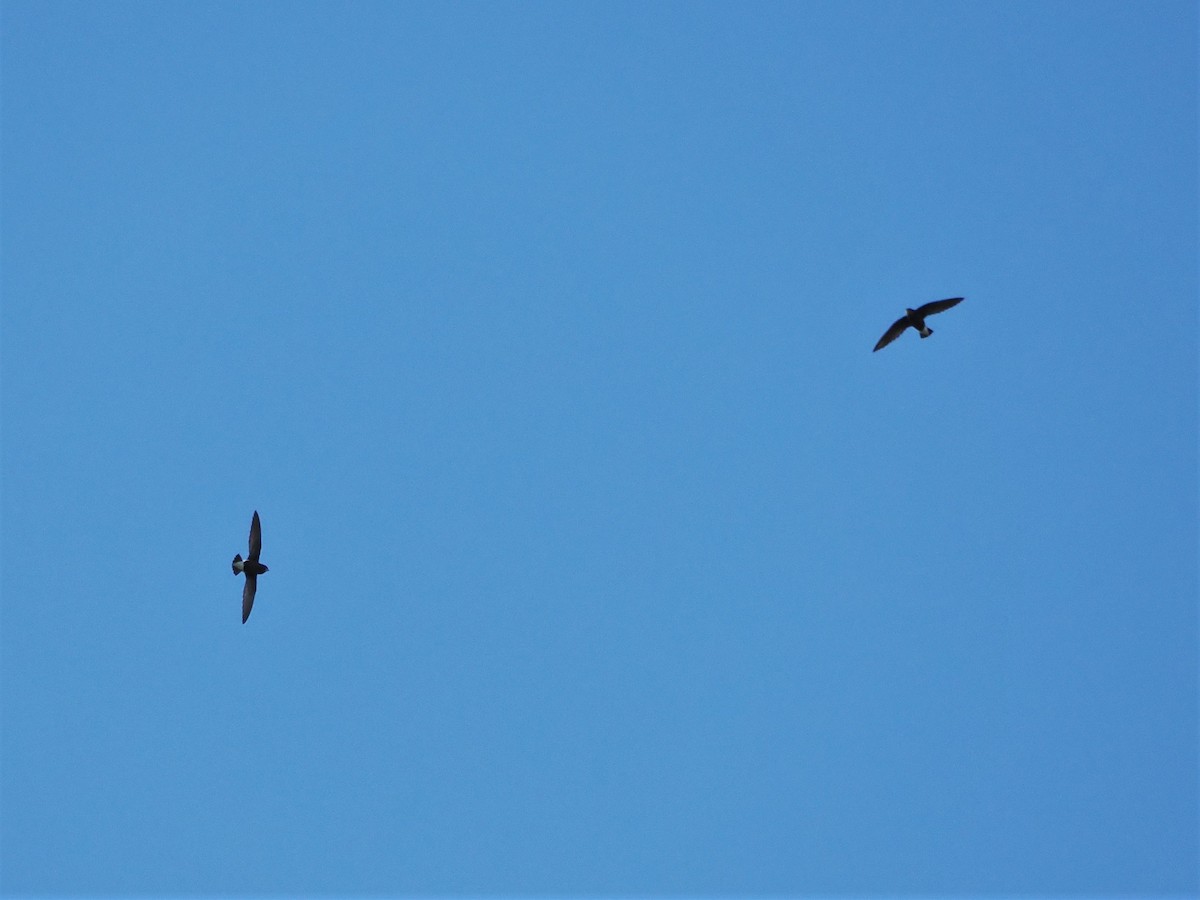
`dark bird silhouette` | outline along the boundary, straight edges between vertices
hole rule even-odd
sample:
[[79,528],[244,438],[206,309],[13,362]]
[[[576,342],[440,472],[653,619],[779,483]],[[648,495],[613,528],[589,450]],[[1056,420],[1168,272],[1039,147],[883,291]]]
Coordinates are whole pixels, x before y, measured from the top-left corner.
[[951,309],[965,298],[957,297],[927,303],[915,309],[907,308],[906,314],[891,325],[875,345],[873,352],[878,351],[892,342],[897,338],[910,326],[918,331],[922,339],[930,336],[933,332],[925,323],[925,317]]
[[259,562],[261,547],[261,527],[259,515],[255,510],[252,519],[249,536],[248,556],[244,561],[239,553],[233,558],[232,565],[234,574],[243,573],[245,577],[242,608],[242,623],[246,623],[252,608],[256,591],[257,576],[268,571],[268,567]]

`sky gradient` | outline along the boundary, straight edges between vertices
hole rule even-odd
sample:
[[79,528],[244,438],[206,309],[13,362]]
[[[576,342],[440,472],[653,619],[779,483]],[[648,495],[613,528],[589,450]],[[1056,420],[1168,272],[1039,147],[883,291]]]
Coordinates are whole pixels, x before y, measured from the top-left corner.
[[[1195,3],[5,3],[0,11],[2,98],[0,893],[7,895],[418,895],[532,896],[1187,895],[1198,891],[1197,10]],[[247,625],[229,559],[244,553],[252,511],[262,515],[264,575]],[[877,353],[870,348],[905,307],[961,294],[965,302]]]

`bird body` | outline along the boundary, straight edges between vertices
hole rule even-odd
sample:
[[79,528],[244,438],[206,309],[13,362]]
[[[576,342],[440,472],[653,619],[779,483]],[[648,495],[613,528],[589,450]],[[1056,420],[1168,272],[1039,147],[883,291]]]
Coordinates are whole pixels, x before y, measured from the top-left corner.
[[873,352],[878,351],[889,344],[897,338],[909,327],[913,327],[919,334],[922,339],[929,337],[933,332],[924,321],[927,316],[939,313],[951,308],[961,302],[965,298],[957,297],[927,303],[915,309],[907,308],[905,315],[894,322],[881,337],[875,346]]
[[249,560],[243,560],[240,554],[234,556],[233,565],[233,570],[235,574],[241,574],[244,572],[248,572],[253,575],[261,574],[268,571],[268,567],[260,563]]
[[906,315],[909,325],[917,330],[922,339],[932,335],[932,330],[926,324],[923,317],[914,310],[910,308],[906,308]]
[[245,582],[243,591],[242,622],[246,622],[252,608],[256,592],[257,576],[268,571],[268,567],[258,561],[261,551],[261,525],[258,512],[254,511],[251,524],[249,539],[248,555],[244,560],[239,552],[233,559],[232,566],[234,574],[244,574]]

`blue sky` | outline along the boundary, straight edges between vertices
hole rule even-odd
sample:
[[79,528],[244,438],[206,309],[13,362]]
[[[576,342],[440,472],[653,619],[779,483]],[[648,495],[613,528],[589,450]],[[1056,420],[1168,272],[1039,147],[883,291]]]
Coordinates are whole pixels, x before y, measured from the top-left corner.
[[[2,613],[0,620],[0,890],[7,895],[718,896],[1184,894],[1197,890],[1197,13],[1195,3],[5,3],[3,8]],[[240,582],[228,568],[257,508],[263,519],[265,574],[248,624],[240,624]],[[904,307],[962,294],[964,303],[875,355],[870,348]]]

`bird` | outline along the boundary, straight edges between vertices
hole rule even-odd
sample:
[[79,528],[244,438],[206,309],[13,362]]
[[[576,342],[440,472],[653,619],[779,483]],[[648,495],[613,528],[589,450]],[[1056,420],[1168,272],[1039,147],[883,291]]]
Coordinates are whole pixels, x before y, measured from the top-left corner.
[[255,599],[257,576],[268,571],[268,567],[259,562],[261,547],[261,525],[258,513],[255,509],[251,523],[249,537],[248,557],[244,560],[240,554],[235,555],[232,562],[232,568],[235,575],[241,573],[245,575],[242,609],[242,623],[245,624],[250,614]]
[[956,297],[927,303],[915,309],[906,308],[906,314],[891,325],[875,345],[873,352],[878,351],[892,342],[897,338],[910,326],[918,331],[922,339],[929,337],[933,332],[925,323],[925,317],[950,309],[962,301],[964,297]]

